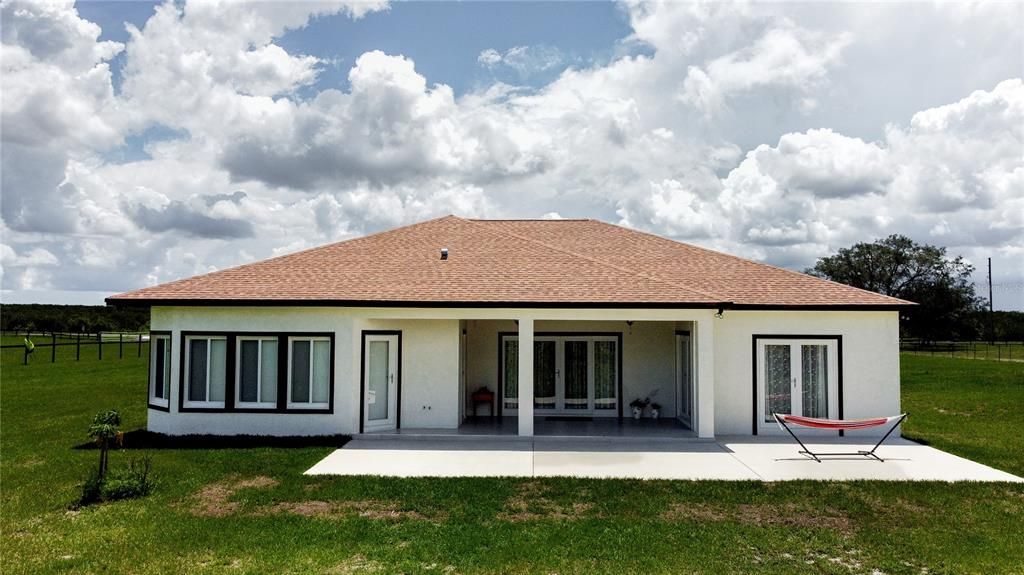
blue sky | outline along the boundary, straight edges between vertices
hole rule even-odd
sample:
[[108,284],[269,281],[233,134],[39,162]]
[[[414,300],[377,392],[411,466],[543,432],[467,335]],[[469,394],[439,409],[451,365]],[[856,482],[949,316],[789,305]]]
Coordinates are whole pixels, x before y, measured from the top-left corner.
[[[615,2],[422,2],[394,3],[387,11],[375,12],[357,20],[341,15],[318,17],[303,28],[287,32],[276,43],[290,53],[315,55],[337,62],[324,68],[317,82],[310,87],[307,94],[326,88],[348,89],[347,72],[358,56],[370,50],[413,56],[419,71],[432,81],[450,85],[458,95],[500,80],[538,88],[550,82],[567,66],[584,67],[608,61],[625,53],[648,52],[643,46],[624,46],[619,43],[631,34],[626,11]],[[96,22],[104,30],[100,39],[127,42],[129,38],[123,23],[130,23],[141,29],[159,2],[81,2],[76,6],[83,18]],[[477,59],[482,50],[493,49],[503,52],[518,46],[547,46],[559,50],[564,64],[543,72],[522,76],[509,69],[492,71],[480,66]]]
[[[994,258],[997,309],[1024,309],[1024,80],[1024,4],[885,3],[427,2],[348,1],[223,3],[72,2],[24,3],[16,0],[3,3],[3,147],[0,255],[3,300],[101,302],[103,296],[451,213],[477,217],[593,217],[800,271],[841,247],[898,233],[969,258],[983,284],[986,257]],[[124,23],[142,30],[133,39]]]

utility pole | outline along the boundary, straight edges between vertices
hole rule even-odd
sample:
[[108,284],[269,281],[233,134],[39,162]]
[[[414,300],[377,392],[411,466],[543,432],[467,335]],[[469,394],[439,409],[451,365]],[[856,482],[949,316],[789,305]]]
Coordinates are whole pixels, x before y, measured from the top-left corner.
[[989,334],[990,344],[994,344],[995,334],[993,296],[992,271],[992,267],[991,256],[988,259],[988,278],[989,298],[988,296],[989,304]]

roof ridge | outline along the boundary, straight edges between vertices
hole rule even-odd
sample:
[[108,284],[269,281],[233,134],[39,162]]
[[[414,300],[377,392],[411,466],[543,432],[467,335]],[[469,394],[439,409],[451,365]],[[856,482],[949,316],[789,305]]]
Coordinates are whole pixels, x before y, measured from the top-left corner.
[[[627,268],[602,260],[581,254],[544,242],[540,240],[495,227],[494,232],[513,237],[526,241],[578,258],[623,272],[647,279],[652,280],[707,297],[722,303],[732,303],[728,300],[718,295],[684,285],[650,274]],[[483,229],[491,229],[482,224],[481,220],[459,219]],[[594,221],[589,219],[587,221]]]
[[783,272],[788,274],[821,281],[845,288],[859,291],[905,303],[914,303],[909,301],[849,285],[789,269],[719,251],[665,237],[649,232],[599,220],[592,220],[600,224],[625,230],[631,232],[645,235],[660,241],[674,243],[705,252],[759,266]]

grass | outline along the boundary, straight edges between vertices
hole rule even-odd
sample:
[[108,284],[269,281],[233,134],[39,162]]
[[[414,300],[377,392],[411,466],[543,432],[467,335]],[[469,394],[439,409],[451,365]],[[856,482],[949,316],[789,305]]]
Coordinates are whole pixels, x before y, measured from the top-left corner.
[[1024,476],[1024,364],[1012,362],[986,361],[905,354],[901,357],[903,409],[911,414],[904,429],[905,436],[973,460],[979,461],[1019,476]]
[[[111,465],[123,467],[128,459],[150,453],[159,485],[146,499],[103,504],[71,512],[78,485],[98,458],[95,450],[74,448],[86,441],[85,430],[93,413],[110,407],[121,410],[126,431],[145,426],[145,352],[142,358],[21,365],[4,361],[0,368],[2,434],[0,450],[0,573],[310,573],[591,573],[680,572],[891,573],[998,573],[1023,572],[1024,487],[1014,484],[675,482],[606,481],[588,480],[311,478],[300,473],[332,450],[328,447],[169,448],[158,445],[112,453]],[[1021,366],[992,362],[904,356],[904,401],[913,415],[906,431],[938,446],[1018,474],[1024,467],[1020,416],[1010,407],[1022,405]]]

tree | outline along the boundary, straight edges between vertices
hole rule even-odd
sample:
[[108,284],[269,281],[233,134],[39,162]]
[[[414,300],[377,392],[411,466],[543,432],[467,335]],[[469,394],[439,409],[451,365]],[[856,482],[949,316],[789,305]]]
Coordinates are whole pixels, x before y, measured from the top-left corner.
[[100,449],[100,457],[97,477],[99,481],[103,481],[108,465],[108,451],[111,443],[115,441],[120,442],[123,436],[119,429],[121,421],[119,413],[114,410],[97,413],[88,430],[88,434],[98,445]]
[[975,338],[979,332],[976,319],[984,301],[976,295],[971,276],[975,268],[960,256],[951,259],[946,256],[946,248],[917,243],[903,235],[893,235],[871,243],[859,243],[849,248],[840,249],[837,254],[819,259],[813,268],[806,270],[808,274],[871,291],[911,301],[919,304],[904,313],[904,328],[906,335],[932,341],[943,339],[955,340]]

